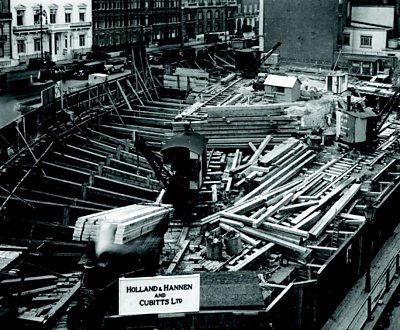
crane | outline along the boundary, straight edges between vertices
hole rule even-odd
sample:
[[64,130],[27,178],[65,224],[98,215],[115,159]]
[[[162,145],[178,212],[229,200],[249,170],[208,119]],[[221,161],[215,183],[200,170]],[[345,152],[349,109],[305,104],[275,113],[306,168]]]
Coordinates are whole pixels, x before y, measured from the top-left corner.
[[[276,49],[280,47],[282,43],[281,42],[277,42],[270,50],[261,57],[259,63],[258,67],[256,71],[259,71],[259,69],[266,60],[273,54]],[[263,90],[264,88],[263,84],[267,75],[268,74],[264,74],[264,75],[258,77],[257,76],[253,82],[253,89],[256,90]]]

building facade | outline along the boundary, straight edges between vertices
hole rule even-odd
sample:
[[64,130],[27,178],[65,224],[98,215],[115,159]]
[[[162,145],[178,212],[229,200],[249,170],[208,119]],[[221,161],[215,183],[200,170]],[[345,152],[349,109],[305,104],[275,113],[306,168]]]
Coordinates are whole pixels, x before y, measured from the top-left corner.
[[61,3],[53,0],[43,0],[39,3],[27,0],[11,0],[10,7],[13,16],[12,27],[13,36],[12,47],[12,56],[15,61],[19,63],[28,63],[30,58],[38,58],[49,59],[56,61],[71,59],[78,54],[85,53],[91,49],[92,45],[92,8],[90,0],[69,0]]
[[184,34],[184,40],[187,41],[191,39],[201,39],[203,34],[210,33],[221,32],[223,33],[234,34],[235,30],[235,17],[237,10],[237,4],[236,0],[182,0],[183,21],[182,27]]
[[258,35],[259,29],[259,10],[260,0],[238,0],[238,7],[236,16],[235,33],[239,35],[243,33],[253,33],[254,35]]
[[278,41],[283,42],[279,50],[282,62],[289,61],[292,63],[302,63],[323,66],[331,66],[334,62],[334,54],[338,47],[338,42],[341,38],[346,21],[347,4],[346,0],[327,1],[325,0],[266,0],[260,2],[260,50],[267,51],[272,48]]
[[93,0],[93,32],[94,36],[93,45],[93,50],[116,51],[121,51],[138,42],[143,41],[147,44],[166,44],[179,42],[182,36],[181,27],[181,12],[180,1],[175,0]]
[[350,7],[347,24],[344,30],[340,51],[337,55],[339,65],[347,67],[350,73],[361,76],[371,76],[383,73],[391,75],[398,66],[397,62],[400,57],[400,47],[399,43],[400,39],[397,37],[396,28],[397,7],[393,4],[359,4],[358,0],[355,5],[353,2]]
[[12,38],[11,31],[12,15],[10,11],[9,0],[2,0],[0,3],[0,68],[3,67],[11,66],[12,62]]

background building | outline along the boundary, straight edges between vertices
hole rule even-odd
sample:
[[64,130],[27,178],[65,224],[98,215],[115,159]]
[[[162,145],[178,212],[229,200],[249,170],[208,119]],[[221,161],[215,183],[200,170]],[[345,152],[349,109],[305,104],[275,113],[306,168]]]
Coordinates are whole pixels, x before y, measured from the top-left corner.
[[13,63],[11,62],[12,54],[12,49],[11,45],[12,41],[11,34],[11,28],[12,16],[10,10],[9,4],[9,0],[2,0],[0,3],[0,68],[9,66]]
[[253,32],[256,35],[258,35],[259,27],[259,10],[260,0],[238,0],[238,7],[236,17],[235,32],[236,34],[249,33]]
[[396,69],[400,52],[398,33],[396,29],[399,5],[395,5],[395,1],[351,1],[348,12],[347,23],[343,31],[343,36],[339,51],[336,55],[339,66],[347,67],[352,74],[367,77],[383,73],[388,75],[393,74]]
[[346,22],[347,0],[328,1],[324,0],[266,0],[260,2],[260,49],[266,51],[273,47],[279,41],[283,43],[280,49],[280,57],[282,61],[289,61],[292,63],[305,63],[331,66],[334,61],[334,54],[337,49],[338,42],[341,38],[343,28]]
[[93,29],[94,39],[93,50],[116,51],[124,50],[133,44],[143,39],[146,44],[161,44],[176,43],[180,41],[181,37],[181,16],[180,1],[174,0],[125,0],[121,1],[109,0],[93,0]]
[[235,30],[235,16],[237,9],[237,4],[236,0],[182,0],[183,20],[183,28],[185,40],[196,38],[200,40],[205,33],[223,32],[228,31],[229,34],[234,34]]
[[12,27],[13,32],[12,49],[13,59],[21,63],[27,63],[30,58],[39,58],[43,57],[56,61],[73,58],[76,54],[85,53],[91,49],[92,43],[92,13],[91,0],[69,0],[61,3],[53,0],[44,0],[39,3],[27,0],[11,0],[10,7],[13,16]]

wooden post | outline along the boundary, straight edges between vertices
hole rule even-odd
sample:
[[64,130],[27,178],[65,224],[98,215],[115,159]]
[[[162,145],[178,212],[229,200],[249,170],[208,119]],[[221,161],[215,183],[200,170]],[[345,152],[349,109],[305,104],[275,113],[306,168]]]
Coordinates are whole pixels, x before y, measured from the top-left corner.
[[63,225],[69,225],[70,221],[70,207],[67,205],[66,205],[63,210]]
[[89,180],[88,184],[89,186],[93,186],[94,184],[94,173],[92,170],[89,175]]
[[82,183],[81,190],[81,198],[84,200],[86,200],[87,194],[87,185],[86,183]]
[[386,271],[386,284],[385,291],[387,292],[389,291],[390,283],[390,269],[389,267]]
[[119,160],[120,160],[121,149],[121,145],[118,145],[116,148],[116,159]]
[[367,318],[369,321],[373,320],[372,313],[372,300],[371,295],[368,296],[367,307]]
[[101,176],[102,176],[103,172],[104,162],[100,162],[98,166],[98,175]]
[[110,166],[111,160],[113,158],[112,154],[108,154],[106,158],[105,166],[106,164],[106,166]]

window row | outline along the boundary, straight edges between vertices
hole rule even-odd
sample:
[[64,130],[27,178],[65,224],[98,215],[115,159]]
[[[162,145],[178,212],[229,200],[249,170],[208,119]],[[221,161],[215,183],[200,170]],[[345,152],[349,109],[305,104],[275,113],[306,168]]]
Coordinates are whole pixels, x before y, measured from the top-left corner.
[[[49,24],[66,23],[71,23],[72,8],[66,8],[64,12],[64,21],[60,20],[60,15],[57,15],[59,10],[55,9],[51,9],[47,12],[45,9],[39,10],[41,9],[34,10],[33,19],[35,25],[40,24],[46,24],[51,23]],[[17,10],[17,26],[24,26],[25,22],[26,15],[25,10]],[[79,22],[85,22],[86,16],[86,10],[83,8],[79,8]]]
[[[17,40],[17,51],[19,54],[22,53],[26,53],[26,40],[20,39],[21,40]],[[40,52],[41,50],[42,43],[40,38],[35,38],[33,39],[34,51],[36,52]],[[81,34],[80,36],[79,34],[79,47],[85,47],[86,45],[86,36],[85,34]],[[64,38],[64,48],[68,49],[68,38],[66,35]],[[69,47],[72,47],[72,36],[70,36],[69,45]]]
[[128,0],[126,5],[124,1],[114,1],[107,0],[103,1],[93,1],[93,10],[103,10],[124,9],[128,9],[149,8],[151,7],[156,8],[180,8],[180,3],[176,0],[156,0],[152,1],[148,0]]
[[[361,35],[360,38],[360,47],[367,48],[371,48],[372,46],[372,36],[370,35]],[[351,41],[350,39],[351,37],[350,33],[344,33],[343,36],[343,45],[345,46],[349,46],[351,45]]]

